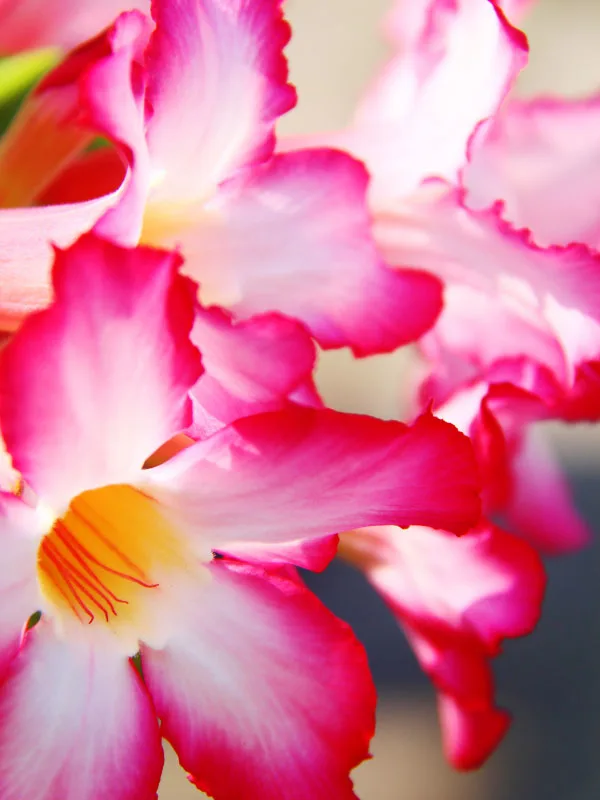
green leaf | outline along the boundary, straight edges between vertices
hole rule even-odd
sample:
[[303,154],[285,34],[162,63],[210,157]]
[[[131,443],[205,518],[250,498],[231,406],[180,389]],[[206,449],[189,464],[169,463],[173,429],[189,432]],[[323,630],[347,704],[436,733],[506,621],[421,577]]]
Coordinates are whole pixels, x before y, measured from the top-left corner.
[[61,54],[59,48],[46,48],[37,50],[27,51],[0,60],[0,105],[4,105],[23,95],[38,79],[58,62]]

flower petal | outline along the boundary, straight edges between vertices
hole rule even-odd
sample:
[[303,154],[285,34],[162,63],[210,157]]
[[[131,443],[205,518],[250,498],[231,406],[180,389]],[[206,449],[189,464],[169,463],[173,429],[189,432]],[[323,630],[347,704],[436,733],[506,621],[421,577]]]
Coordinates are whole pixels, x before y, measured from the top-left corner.
[[477,132],[471,150],[471,159],[464,172],[463,181],[467,191],[466,202],[471,208],[482,209],[502,200],[502,215],[516,226],[529,228],[538,244],[547,246],[553,244],[566,245],[577,240],[598,248],[600,244],[600,215],[596,212],[600,202],[600,147],[598,133],[600,129],[600,95],[582,100],[537,99],[530,101],[513,100],[496,119],[490,129]]
[[[43,201],[45,194],[58,206],[7,209],[0,212],[0,329],[14,330],[27,313],[46,304],[50,298],[51,244],[66,247],[91,228],[122,196],[131,181],[122,180],[105,195],[106,184],[94,185],[99,191],[95,194],[86,186],[86,202],[76,202],[53,191],[53,184],[61,181],[61,171],[56,169],[59,162],[62,171],[75,168],[74,157],[94,133],[118,134],[119,130],[108,130],[99,111],[93,112],[92,87],[102,92],[101,76],[108,74],[112,79],[111,92],[118,95],[120,118],[125,116],[123,81],[129,86],[132,64],[140,43],[147,35],[147,20],[135,11],[122,15],[111,28],[95,40],[78,49],[44,79],[23,107],[24,122],[11,133],[3,146],[9,170],[3,169],[7,180],[10,173],[10,202]],[[89,180],[88,173],[76,175],[78,181]],[[40,135],[45,146],[40,149]]]
[[273,130],[276,119],[295,104],[295,91],[287,82],[287,65],[282,51],[290,36],[289,26],[283,19],[280,0],[260,0],[250,3],[243,0],[181,0],[176,4],[163,0],[157,0],[151,9],[157,25],[148,52],[148,102],[152,112],[148,122],[148,138],[155,174],[164,178],[154,189],[153,198],[157,202],[203,200],[225,179],[231,177],[238,168],[266,159],[273,151],[274,139]]
[[130,479],[157,447],[190,423],[188,390],[200,374],[199,355],[187,338],[192,324],[195,287],[175,273],[180,261],[172,254],[145,249],[123,250],[90,234],[65,251],[57,251],[54,275],[56,299],[51,307],[28,318],[0,355],[0,421],[6,444],[16,467],[34,491],[59,508],[82,490]]
[[443,736],[444,751],[447,759],[456,769],[467,770],[476,769],[482,765],[496,749],[508,730],[511,720],[510,714],[491,705],[485,705],[475,708],[466,707],[456,700],[452,695],[440,693],[438,697],[438,710]]
[[591,531],[578,513],[567,482],[552,451],[540,433],[534,429],[529,431],[518,453],[512,462],[512,492],[506,508],[507,519],[513,528],[541,552],[554,555],[576,551],[592,541]]
[[[376,203],[412,192],[424,178],[435,176],[454,181],[466,159],[469,138],[478,124],[495,113],[527,60],[527,41],[522,33],[510,25],[495,3],[476,0],[431,0],[425,8],[420,2],[417,9],[409,9],[409,26],[404,48],[387,65],[359,107],[355,124],[347,143],[351,150],[366,161],[374,181],[371,191]],[[398,30],[397,18],[392,22],[391,30]]]
[[227,556],[250,563],[262,566],[269,565],[287,565],[291,564],[312,571],[321,572],[329,565],[337,553],[338,545],[338,535],[334,535],[321,538],[307,540],[301,539],[279,545],[265,545],[249,542],[237,544],[226,552]]
[[[315,346],[307,332],[299,323],[277,314],[261,315],[236,324],[230,316],[218,308],[199,309],[196,313],[191,339],[201,352],[205,371],[192,391],[192,395],[203,418],[194,420],[206,429],[206,414],[210,420],[210,433],[222,425],[249,415],[282,408],[289,404],[291,397],[300,386],[313,385],[312,376],[316,358]],[[194,435],[201,433],[194,428]]]
[[516,231],[499,217],[497,209],[474,213],[465,207],[460,191],[449,190],[442,182],[431,182],[416,202],[400,202],[375,224],[375,237],[387,261],[392,264],[410,264],[430,271],[445,283],[445,308],[429,338],[436,340],[438,349],[446,350],[483,369],[488,368],[497,359],[523,356],[548,367],[565,387],[571,386],[579,363],[599,357],[600,348],[600,257],[583,245],[547,248],[536,247],[526,231]]
[[144,471],[145,491],[155,496],[193,538],[203,537],[210,547],[220,550],[237,542],[280,543],[326,536],[361,525],[378,524],[410,525],[418,521],[462,532],[476,521],[479,511],[477,475],[469,442],[454,427],[425,414],[413,426],[331,411],[297,408],[246,418],[183,451],[163,465]]
[[368,756],[368,745],[373,732],[375,695],[364,652],[347,625],[334,617],[300,582],[291,570],[270,571],[219,560],[212,567],[213,581],[202,586],[192,601],[186,604],[185,618],[165,648],[159,651],[142,648],[144,676],[162,722],[162,732],[178,752],[182,764],[198,787],[218,800],[281,800],[297,796],[314,800],[354,800],[348,772]]
[[201,219],[195,228],[166,240],[169,245],[181,243],[186,259],[186,269],[200,284],[203,301],[223,305],[242,318],[275,310],[302,321],[324,348],[350,345],[358,355],[388,351],[417,338],[432,326],[441,308],[441,290],[435,278],[410,270],[394,272],[384,267],[373,245],[365,199],[368,177],[363,166],[345,154],[331,150],[307,150],[277,156],[239,181],[228,184],[216,199],[211,214]]
[[414,527],[402,532],[392,528],[370,528],[343,534],[340,544],[340,555],[365,571],[367,578],[388,604],[406,633],[423,668],[431,678],[439,692],[446,754],[458,768],[472,768],[480,765],[499,741],[507,726],[507,715],[494,709],[493,680],[488,660],[500,652],[502,640],[530,633],[539,618],[545,585],[544,569],[534,550],[519,539],[484,521],[460,539],[444,531]]
[[34,512],[19,499],[14,496],[2,493],[0,497],[0,559],[2,566],[0,573],[0,683],[19,648],[24,628],[29,618],[40,606],[36,570],[36,559],[38,542],[35,536],[38,526]]
[[102,647],[106,642],[67,643],[56,638],[51,626],[43,620],[28,633],[23,647],[0,691],[0,796],[6,800],[94,800],[99,797],[109,797],[114,800],[155,800],[163,759],[159,730],[152,704],[134,667],[110,648]]
[[22,50],[51,46],[70,48],[94,36],[111,23],[116,16],[122,11],[135,8],[145,12],[149,12],[150,0],[65,0],[20,0],[16,3],[12,0],[0,0],[0,53],[4,54],[16,53]]

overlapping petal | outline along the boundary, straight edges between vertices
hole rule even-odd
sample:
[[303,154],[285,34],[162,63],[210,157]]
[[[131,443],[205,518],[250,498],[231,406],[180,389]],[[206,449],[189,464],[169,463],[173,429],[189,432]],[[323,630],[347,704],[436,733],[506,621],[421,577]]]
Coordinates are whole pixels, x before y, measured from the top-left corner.
[[600,243],[600,215],[597,210],[600,203],[599,145],[600,117],[600,97],[594,96],[583,100],[537,99],[527,101],[513,100],[496,119],[490,129],[479,131],[473,142],[470,161],[463,174],[467,205],[476,209],[484,209],[501,200],[503,216],[516,226],[530,229],[536,242],[541,245],[566,245],[577,240],[597,248]]
[[171,246],[181,242],[186,258],[185,270],[200,282],[203,301],[226,306],[241,318],[276,310],[303,321],[323,347],[338,347],[349,343],[358,354],[386,351],[413,340],[430,328],[441,309],[441,287],[435,278],[408,270],[395,273],[384,267],[373,244],[365,201],[368,178],[363,166],[345,154],[330,150],[309,150],[277,156],[267,164],[224,188],[212,205],[210,213],[196,225],[165,239]]
[[[46,304],[50,298],[51,244],[66,248],[91,227],[122,197],[127,184],[124,171],[111,170],[111,181],[96,180],[99,173],[81,172],[75,159],[95,134],[106,132],[99,109],[93,114],[88,102],[88,83],[101,90],[103,75],[120,79],[110,85],[119,98],[121,118],[127,110],[127,91],[131,95],[130,74],[141,43],[147,39],[149,21],[135,11],[121,16],[110,30],[75,51],[45,79],[25,103],[19,116],[0,146],[3,178],[4,205],[51,202],[60,205],[3,209],[0,215],[0,328],[13,330],[27,313]],[[70,171],[71,186],[73,178],[81,189],[70,196],[59,191],[65,184],[63,174]]]
[[183,450],[163,465],[145,471],[146,489],[195,540],[200,534],[213,549],[220,550],[239,542],[285,543],[301,538],[318,538],[366,524],[395,524],[403,526],[420,523],[462,532],[474,523],[479,515],[478,481],[469,441],[453,427],[427,414],[410,427],[391,421],[299,407],[243,419],[208,438]]
[[545,583],[543,567],[534,550],[525,543],[484,521],[460,539],[444,531],[416,527],[403,531],[392,528],[371,528],[344,534],[341,538],[341,554],[364,571],[368,579],[388,604],[406,633],[423,668],[431,678],[438,692],[446,755],[456,767],[466,769],[477,767],[487,758],[506,730],[509,718],[506,713],[495,708],[492,675],[488,661],[500,652],[502,640],[530,633],[539,618]]
[[510,528],[543,553],[556,554],[577,550],[589,542],[590,532],[576,510],[567,482],[562,475],[553,455],[536,423],[562,417],[566,398],[546,370],[526,360],[497,363],[486,379],[462,386],[437,407],[436,413],[470,435],[478,461],[483,487],[484,508],[487,514],[501,514]]
[[120,12],[136,8],[147,13],[150,8],[150,0],[65,0],[52,1],[44,0],[0,0],[0,53],[4,55],[28,49],[52,46],[71,48],[96,35],[111,23]]
[[548,367],[565,388],[572,385],[576,370],[581,363],[598,357],[600,350],[600,262],[597,254],[583,245],[543,248],[536,246],[525,231],[516,231],[501,219],[496,210],[474,212],[466,208],[459,190],[449,190],[442,182],[432,182],[417,202],[399,202],[376,221],[375,236],[388,263],[401,265],[408,264],[424,268],[440,278],[445,283],[445,308],[431,334],[437,348],[454,354],[482,369],[488,368],[498,359],[524,356]]
[[29,317],[0,355],[0,423],[14,465],[36,492],[59,508],[84,489],[130,479],[158,446],[192,422],[188,391],[200,374],[199,354],[188,339],[193,320],[195,287],[186,279],[177,276],[178,256],[148,249],[123,250],[90,234],[65,251],[57,251],[54,272],[55,301],[50,308]]
[[[354,127],[348,134],[345,145],[366,161],[373,176],[372,197],[376,206],[414,191],[423,179],[433,176],[454,181],[465,161],[469,139],[478,124],[495,113],[527,59],[527,42],[522,33],[510,25],[496,3],[466,0],[450,3],[445,0],[431,0],[428,4],[418,3],[418,8],[409,10],[409,35],[404,48],[388,63],[359,107]],[[400,6],[390,26],[392,31],[397,29],[407,4]]]
[[163,650],[142,649],[144,675],[162,724],[163,735],[173,744],[181,762],[198,787],[217,800],[287,800],[298,797],[347,800],[355,798],[348,772],[368,755],[369,741],[373,733],[375,695],[364,652],[349,628],[326,610],[289,569],[269,570],[218,560],[212,564],[212,581],[192,594],[179,627]]
[[297,388],[307,385],[313,386],[312,374],[316,358],[315,346],[305,329],[294,321],[278,314],[261,315],[237,324],[230,315],[215,307],[209,309],[197,308],[191,340],[200,350],[205,371],[192,391],[195,407],[193,434],[196,438],[216,430],[223,425],[249,415],[279,409],[288,405]]
[[0,796],[8,800],[94,800],[100,796],[123,800],[155,800],[163,759],[159,729],[150,699],[133,665],[100,642],[69,642],[56,638],[52,627],[43,621],[27,633],[25,644],[0,689]]
[[280,0],[224,0],[183,0],[176,4],[158,0],[151,9],[157,26],[147,54],[148,84],[147,101],[150,107],[148,138],[156,181],[154,196],[156,202],[204,201],[224,179],[229,178],[240,168],[265,159],[271,154],[274,143],[273,127],[277,118],[295,104],[295,91],[287,82],[287,64],[282,52],[291,32],[283,17]]

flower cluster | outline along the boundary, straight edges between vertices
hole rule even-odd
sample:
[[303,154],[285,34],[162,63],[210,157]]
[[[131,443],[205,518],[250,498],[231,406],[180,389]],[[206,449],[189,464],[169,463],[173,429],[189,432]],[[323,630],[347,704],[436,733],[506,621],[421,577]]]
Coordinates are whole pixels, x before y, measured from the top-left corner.
[[[0,800],[148,800],[155,799],[163,762],[161,738],[169,740],[194,784],[217,800],[352,800],[351,770],[369,755],[376,699],[364,651],[348,626],[330,613],[304,585],[296,568],[323,570],[336,555],[357,566],[389,605],[437,691],[446,756],[458,769],[479,766],[508,729],[509,714],[496,706],[490,664],[505,638],[528,634],[539,617],[545,581],[540,555],[581,547],[589,536],[535,427],[544,420],[594,421],[600,414],[600,267],[595,172],[582,166],[581,134],[593,142],[599,102],[517,101],[509,93],[527,58],[527,41],[514,25],[527,6],[523,0],[399,0],[387,22],[394,54],[346,130],[299,139],[275,139],[275,123],[296,101],[283,51],[291,33],[279,0],[81,0],[0,2],[0,53],[17,55],[29,48],[54,47],[56,64],[26,96],[0,141]],[[357,357],[390,351],[417,341],[427,368],[415,394],[411,424],[339,412],[326,408],[313,378],[318,349],[349,347]]]

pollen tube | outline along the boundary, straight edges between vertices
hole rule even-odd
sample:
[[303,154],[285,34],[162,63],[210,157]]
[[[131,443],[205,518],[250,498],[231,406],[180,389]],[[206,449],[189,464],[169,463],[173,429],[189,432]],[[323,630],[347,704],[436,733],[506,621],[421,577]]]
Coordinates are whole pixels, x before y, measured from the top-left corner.
[[161,512],[158,502],[130,485],[112,485],[84,492],[72,500],[66,513],[54,521],[51,529],[41,541],[38,553],[38,579],[42,593],[56,616],[75,619],[84,624],[100,623],[111,626],[143,627],[143,619],[146,615],[148,595],[160,589],[156,575],[181,561],[183,554],[172,528]]

